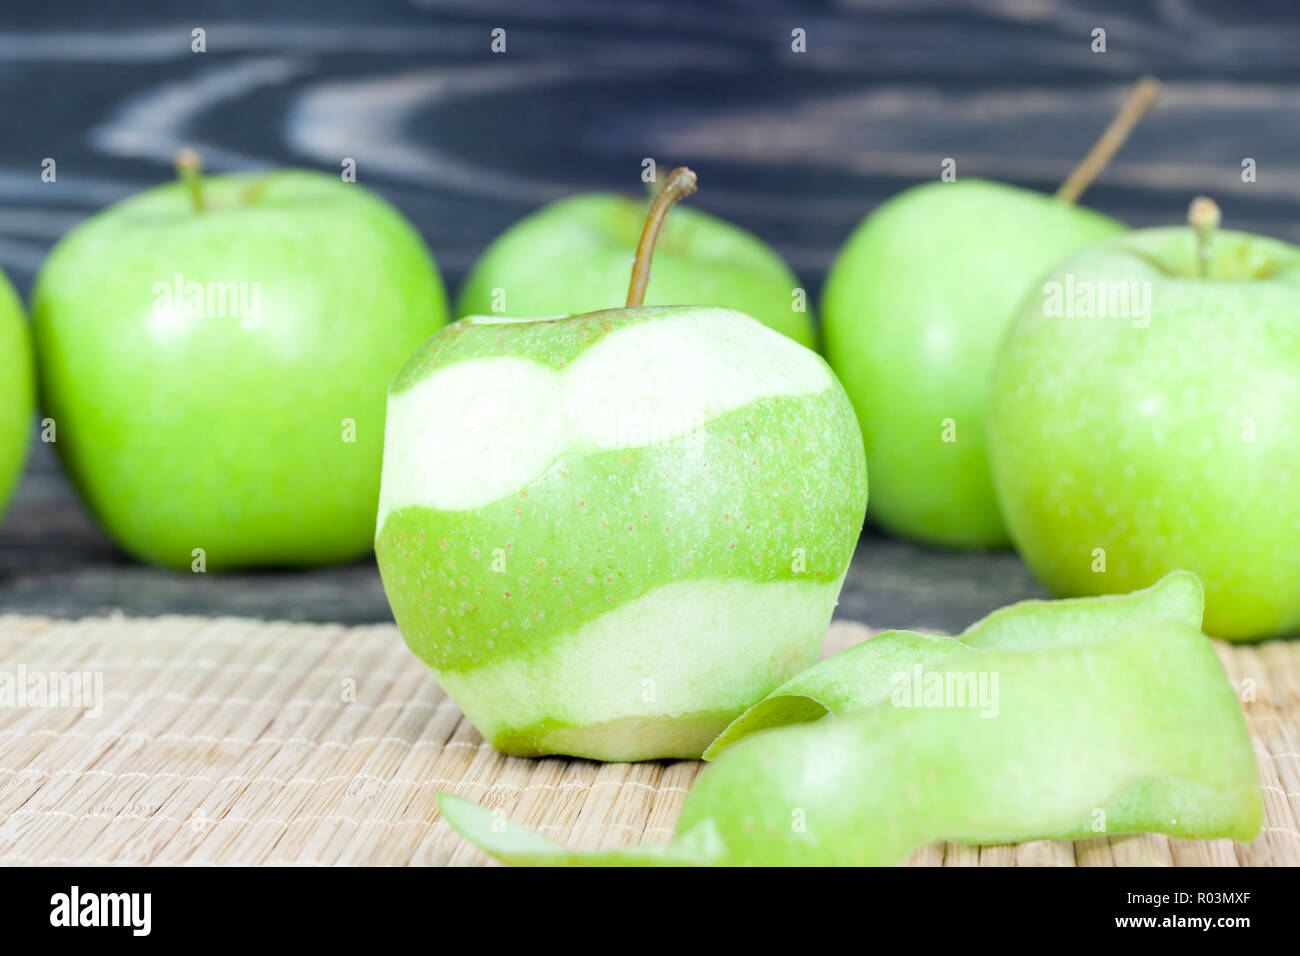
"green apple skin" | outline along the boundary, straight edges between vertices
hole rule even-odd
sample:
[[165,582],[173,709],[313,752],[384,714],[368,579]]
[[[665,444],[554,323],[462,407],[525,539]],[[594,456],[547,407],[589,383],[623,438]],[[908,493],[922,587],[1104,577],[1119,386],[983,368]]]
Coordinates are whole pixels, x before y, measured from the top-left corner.
[[[465,280],[457,304],[457,316],[504,314],[515,316],[548,317],[597,311],[626,298],[629,269],[646,219],[646,203],[614,194],[595,193],[556,201],[519,221],[494,240]],[[653,275],[646,297],[646,305],[685,305],[706,303],[744,312],[809,348],[816,348],[814,326],[806,295],[794,297],[801,284],[783,260],[760,239],[734,225],[702,211],[678,205],[664,223],[654,250]],[[804,311],[793,309],[798,301]]]
[[[287,170],[263,174],[206,177],[202,182],[207,208],[197,212],[183,183],[164,184],[119,203],[77,227],[55,247],[39,275],[32,298],[43,410],[56,421],[57,449],[86,503],[118,545],[140,559],[177,568],[193,568],[200,548],[208,570],[255,566],[323,564],[356,558],[369,550],[380,470],[386,386],[413,348],[448,321],[445,294],[435,265],[418,234],[396,210],[371,192],[322,173]],[[187,283],[246,283],[246,303],[257,310],[214,302],[213,315],[196,315],[181,308],[154,308],[177,274]]]
[[0,272],[0,517],[4,512],[7,503],[19,480],[29,445],[34,404],[33,359],[29,331],[20,300],[6,277]]
[[722,728],[748,706],[816,659],[860,530],[866,505],[866,467],[859,430],[843,390],[822,358],[741,313],[715,307],[638,307],[553,320],[464,319],[436,334],[411,359],[391,387],[375,551],[387,594],[404,638],[488,741],[504,753],[525,756],[560,753],[608,761],[697,757]]
[[[1227,230],[1216,235],[1207,278],[1196,277],[1194,240],[1190,228],[1148,229],[1103,242],[1063,262],[1024,305],[1010,328],[995,369],[990,404],[990,450],[994,482],[1015,544],[1040,579],[1059,595],[1118,593],[1149,584],[1171,569],[1184,568],[1199,574],[1206,591],[1205,630],[1212,635],[1241,641],[1300,630],[1300,310],[1300,247]],[[1070,277],[1077,292],[1103,282],[1150,283],[1149,318],[1049,318],[1048,287]]]
[[988,382],[1000,338],[1034,281],[1067,255],[1125,227],[1105,216],[1022,189],[980,180],[932,183],[909,189],[875,210],[850,237],[828,275],[822,302],[824,340],[828,359],[847,390],[862,426],[872,480],[870,519],[893,534],[945,547],[1006,546],[1008,538],[988,473],[985,427]]

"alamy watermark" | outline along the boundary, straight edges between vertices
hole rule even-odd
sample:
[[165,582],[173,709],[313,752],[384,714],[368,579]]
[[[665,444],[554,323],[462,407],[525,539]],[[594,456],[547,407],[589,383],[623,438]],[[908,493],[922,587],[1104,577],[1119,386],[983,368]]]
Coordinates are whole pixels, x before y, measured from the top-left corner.
[[14,670],[0,670],[0,708],[60,709],[65,708],[85,710],[85,717],[98,718],[103,714],[103,672],[95,671],[76,672],[29,670],[20,663]]
[[891,700],[893,706],[907,708],[966,708],[978,710],[981,717],[996,717],[998,713],[998,674],[994,672],[925,670],[919,663],[909,671],[896,671],[891,678],[892,691]]
[[153,312],[156,317],[167,318],[176,317],[205,319],[238,318],[244,328],[256,328],[260,323],[260,283],[256,281],[186,281],[182,274],[177,273],[171,281],[158,281],[153,286]]
[[1133,328],[1147,328],[1151,321],[1151,283],[1135,281],[1109,281],[1077,280],[1073,273],[1067,273],[1064,282],[1054,280],[1046,282],[1042,289],[1044,318],[1093,318],[1130,320]]
[[129,928],[134,936],[148,936],[151,932],[152,893],[148,892],[85,892],[75,883],[67,892],[54,893],[51,897],[49,922],[52,927],[75,928]]
[[698,410],[665,410],[662,402],[654,400],[624,400],[617,408],[604,410],[593,418],[589,425],[590,436],[599,448],[640,448],[680,442],[689,457],[697,457],[701,446],[700,431],[712,418]]

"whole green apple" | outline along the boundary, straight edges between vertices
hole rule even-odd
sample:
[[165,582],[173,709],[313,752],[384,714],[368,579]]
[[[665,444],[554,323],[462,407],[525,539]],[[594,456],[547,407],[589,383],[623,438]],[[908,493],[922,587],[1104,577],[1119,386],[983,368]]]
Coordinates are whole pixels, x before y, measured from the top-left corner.
[[888,201],[869,216],[848,240],[828,275],[822,302],[825,353],[852,400],[863,433],[872,479],[871,518],[891,533],[931,543],[954,546],[1000,546],[1008,541],[988,473],[985,426],[988,379],[1001,335],[1034,281],[1067,254],[1123,229],[1121,224],[1097,213],[1029,191],[986,181],[966,179],[915,187]]
[[193,158],[183,158],[183,179],[124,200],[79,226],[56,246],[39,274],[32,301],[44,411],[55,420],[57,449],[86,503],[121,547],[139,558],[165,565],[207,570],[260,565],[306,565],[353,559],[369,550],[381,462],[385,387],[412,349],[446,322],[446,301],[437,269],[418,234],[394,208],[361,187],[318,172],[295,171],[200,177]]
[[26,455],[30,438],[34,399],[33,360],[29,332],[20,300],[5,276],[0,272],[0,516],[18,481]]
[[1020,310],[1001,349],[992,384],[989,430],[993,479],[1013,540],[1037,575],[1059,595],[1122,592],[1150,583],[1174,567],[1196,571],[1206,587],[1205,631],[1229,639],[1257,638],[1300,629],[1300,254],[1300,247],[1228,230],[1200,245],[1188,227],[1140,231],[1099,243],[1062,263]]
[[1159,95],[1159,82],[1149,76],[1138,82],[1107,129],[1053,197],[975,178],[933,183],[909,189],[874,211],[850,237],[828,275],[822,299],[823,331],[827,357],[846,388],[862,426],[872,478],[871,517],[890,533],[947,546],[1003,546],[1009,541],[989,476],[985,430],[988,381],[1002,333],[1035,281],[1065,256],[1125,228],[1117,221],[1073,204]]
[[518,755],[560,753],[607,760],[696,757],[733,717],[815,659],[856,543],[866,503],[866,472],[859,430],[843,391],[822,358],[743,313],[719,307],[639,307],[657,215],[675,198],[693,189],[693,173],[675,171],[650,217],[626,308],[550,320],[470,316],[436,334],[414,354],[391,387],[375,548],[387,595],[405,639],[483,735],[502,752]]
[[[467,277],[456,304],[458,316],[504,314],[514,316],[547,317],[583,313],[606,308],[623,299],[629,267],[646,214],[646,203],[614,194],[585,194],[557,201],[520,220],[492,242]],[[655,251],[653,287],[646,301],[651,304],[710,304],[745,312],[809,348],[815,347],[815,332],[804,294],[795,292],[801,284],[781,258],[758,238],[732,224],[701,211],[682,208],[665,225]]]

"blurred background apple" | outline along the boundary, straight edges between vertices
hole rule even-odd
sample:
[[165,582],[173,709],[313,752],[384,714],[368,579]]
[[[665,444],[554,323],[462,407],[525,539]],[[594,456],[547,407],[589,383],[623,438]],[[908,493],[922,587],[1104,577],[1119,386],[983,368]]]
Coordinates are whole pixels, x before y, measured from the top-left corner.
[[963,180],[913,187],[879,207],[851,236],[830,272],[824,294],[826,353],[852,400],[864,433],[871,476],[870,519],[893,533],[930,543],[952,546],[1001,546],[1009,543],[989,475],[985,423],[988,383],[1001,334],[1033,283],[1065,255],[1124,228],[1115,220],[1047,196],[988,181]]
[[261,174],[203,177],[191,169],[187,182],[170,182],[116,204],[71,231],[52,251],[35,282],[32,311],[43,407],[58,427],[57,450],[90,509],[122,548],[142,559],[171,567],[217,570],[235,567],[320,564],[355,558],[369,550],[378,488],[387,384],[413,349],[447,322],[447,305],[437,269],[419,236],[399,212],[361,186],[319,173],[289,170]]
[[1222,229],[1208,242],[1208,261],[1202,269],[1191,227],[1145,229],[1096,244],[1063,261],[1045,280],[1044,288],[1071,289],[1079,306],[1089,294],[1094,305],[1064,312],[1041,293],[1028,297],[1009,329],[997,361],[990,399],[990,450],[996,488],[1016,546],[1043,581],[1061,595],[1114,593],[1178,567],[1194,571],[1206,588],[1205,631],[1215,636],[1247,640],[1300,630],[1300,345],[1300,247],[1250,234]]
[[[581,5],[504,0],[407,4],[232,0],[86,5],[72,22],[47,5],[8,6],[0,14],[0,73],[6,89],[6,136],[0,138],[0,264],[26,299],[45,255],[68,230],[108,206],[169,178],[172,155],[186,143],[198,147],[214,175],[304,166],[337,177],[354,168],[358,183],[394,203],[433,251],[450,293],[468,296],[466,278],[495,239],[552,203],[599,192],[641,199],[646,159],[662,171],[686,162],[700,175],[701,191],[688,206],[755,236],[790,269],[778,281],[810,291],[807,318],[823,316],[820,294],[833,261],[863,219],[912,186],[937,180],[950,158],[960,184],[979,179],[1050,195],[1080,160],[1140,72],[1160,75],[1166,93],[1084,198],[1088,208],[1135,229],[1175,222],[1197,192],[1216,195],[1237,229],[1300,244],[1300,105],[1294,71],[1300,8],[1197,2],[1193,17],[1181,6],[1094,2],[955,6],[775,2],[713,9],[683,0]],[[82,506],[52,447],[35,428],[29,464],[0,527],[0,610],[75,616],[117,609],[140,615],[174,612],[356,622],[391,619],[373,558],[306,571],[181,575],[139,563],[117,547]],[[1012,550],[948,552],[871,528],[861,537],[836,614],[874,624],[958,630],[1003,603],[1049,593]],[[874,400],[901,415],[928,384],[903,381]],[[902,251],[921,269],[951,237],[938,231]],[[1092,51],[1097,28],[1108,30],[1109,51]],[[962,246],[979,258],[980,223]],[[887,477],[871,468],[873,505]],[[505,52],[493,52],[493,30],[503,30]]]
[[[649,202],[611,194],[589,194],[558,201],[521,220],[492,242],[464,282],[457,304],[458,316],[502,314],[514,316],[543,317],[595,311],[621,301],[626,293],[628,266],[635,252]],[[743,311],[807,347],[815,347],[814,328],[808,309],[808,295],[782,259],[758,238],[718,218],[691,208],[678,208],[662,229],[654,262],[654,276],[645,296],[647,305],[704,304]]]
[[27,455],[30,438],[34,403],[32,354],[28,327],[21,303],[6,277],[0,272],[0,519],[16,483]]

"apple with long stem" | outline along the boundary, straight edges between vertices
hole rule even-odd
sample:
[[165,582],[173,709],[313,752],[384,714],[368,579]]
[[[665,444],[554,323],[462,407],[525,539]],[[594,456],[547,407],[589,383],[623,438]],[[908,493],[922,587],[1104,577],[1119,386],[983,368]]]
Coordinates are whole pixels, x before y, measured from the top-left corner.
[[853,402],[862,427],[872,476],[871,519],[893,534],[947,546],[1001,546],[1009,542],[988,472],[985,430],[988,379],[1001,335],[1034,281],[1066,255],[1125,228],[1119,222],[1074,204],[1158,95],[1158,83],[1149,77],[1140,83],[1108,129],[1054,197],[974,178],[932,183],[909,189],[875,210],[850,237],[828,275],[822,303],[825,352]]
[[[620,297],[646,213],[644,201],[608,193],[590,193],[559,200],[525,217],[496,238],[475,264],[457,299],[457,316],[503,314],[515,316],[554,317],[606,308]],[[763,241],[733,224],[702,211],[682,208],[666,223],[655,253],[655,281],[647,302],[662,305],[705,303],[743,311],[807,347],[815,347],[815,331],[807,297],[789,266]]]
[[1199,198],[1189,210],[1189,226],[1140,230],[1096,244],[1061,263],[1025,303],[1009,329],[996,364],[989,407],[989,437],[993,479],[1012,537],[1031,568],[1054,591],[1068,596],[1120,592],[1147,585],[1174,567],[1197,572],[1205,586],[1205,631],[1234,640],[1300,631],[1300,263],[1300,247],[1259,236],[1218,229],[1219,211],[1214,202]]
[[34,402],[33,361],[29,331],[20,300],[5,276],[0,272],[0,516],[4,512],[7,502],[17,483],[25,460],[30,437]]
[[667,207],[696,188],[691,171],[674,170],[651,209],[637,251],[626,307],[557,319],[465,318],[433,336],[411,358],[391,387],[375,548],[384,585],[405,640],[493,747],[516,756],[558,753],[608,760],[697,757],[728,721],[816,658],[861,527],[868,489],[860,432],[842,387],[821,357],[741,312],[710,306],[643,306],[653,246]]
[[58,243],[39,274],[32,302],[44,411],[55,420],[56,447],[84,500],[116,542],[133,555],[159,564],[202,570],[262,565],[307,565],[353,559],[369,550],[380,468],[386,386],[413,348],[447,322],[446,297],[435,265],[417,232],[393,207],[363,188],[321,173],[290,170],[242,175],[202,176],[195,153],[178,156],[179,181],[134,196],[89,219]]

